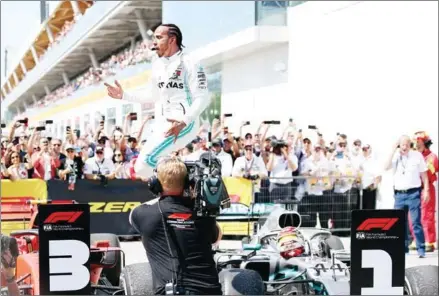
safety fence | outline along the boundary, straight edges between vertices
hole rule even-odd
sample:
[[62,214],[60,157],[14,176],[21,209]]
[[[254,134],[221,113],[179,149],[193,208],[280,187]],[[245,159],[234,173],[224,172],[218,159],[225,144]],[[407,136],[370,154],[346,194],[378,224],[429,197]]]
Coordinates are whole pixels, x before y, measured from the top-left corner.
[[[347,178],[325,178],[295,177],[294,180],[282,178],[272,178],[260,181],[253,181],[242,178],[227,177],[223,179],[231,200],[231,208],[223,209],[217,219],[223,228],[224,234],[237,235],[246,235],[253,226],[254,222],[266,216],[276,207],[297,210],[303,217],[302,226],[311,227],[319,226],[336,230],[349,230],[351,221],[351,210],[361,208],[362,191],[357,182]],[[145,182],[128,180],[111,180],[104,186],[98,182],[87,180],[77,180],[74,190],[70,190],[67,182],[59,180],[52,180],[45,182],[41,180],[30,179],[17,181],[1,180],[2,211],[2,233],[8,233],[13,230],[26,229],[31,219],[28,208],[21,206],[19,210],[10,201],[28,199],[49,199],[55,201],[69,201],[74,200],[80,203],[89,203],[91,212],[91,233],[104,232],[109,232],[124,236],[137,235],[128,222],[129,212],[138,205],[154,198]],[[3,203],[9,201],[8,206]]]

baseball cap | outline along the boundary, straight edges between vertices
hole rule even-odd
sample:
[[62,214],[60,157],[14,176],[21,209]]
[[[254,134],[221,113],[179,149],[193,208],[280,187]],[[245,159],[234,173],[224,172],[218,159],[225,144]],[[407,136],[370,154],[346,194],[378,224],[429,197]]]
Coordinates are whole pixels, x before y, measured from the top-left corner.
[[223,144],[221,139],[219,138],[215,138],[217,139],[212,140],[212,145],[217,145],[222,146],[222,144]]
[[65,147],[65,149],[66,151],[70,149],[74,150],[76,148],[71,144],[67,144]]

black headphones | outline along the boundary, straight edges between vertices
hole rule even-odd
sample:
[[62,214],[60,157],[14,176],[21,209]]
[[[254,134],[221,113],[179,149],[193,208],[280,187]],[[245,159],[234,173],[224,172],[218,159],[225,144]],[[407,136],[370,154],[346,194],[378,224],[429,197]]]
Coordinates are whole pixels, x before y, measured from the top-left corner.
[[[150,189],[152,193],[157,194],[159,194],[163,192],[163,188],[157,176],[157,167],[154,171],[155,175],[151,178],[148,184]],[[186,190],[190,188],[190,185],[189,172],[187,172],[185,177],[184,186],[184,190]]]

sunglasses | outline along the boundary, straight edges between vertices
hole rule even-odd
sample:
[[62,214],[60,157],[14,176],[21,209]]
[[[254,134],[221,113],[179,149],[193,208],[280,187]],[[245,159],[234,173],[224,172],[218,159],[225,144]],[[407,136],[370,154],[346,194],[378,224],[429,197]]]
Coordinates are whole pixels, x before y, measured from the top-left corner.
[[115,154],[116,157],[118,157],[122,156],[122,154]]
[[339,146],[341,148],[345,148],[346,146],[346,144],[344,143],[340,143]]
[[361,143],[357,142],[353,144],[355,145],[354,146],[360,147],[361,145]]
[[249,146],[246,146],[244,149],[247,151],[253,151],[253,147]]
[[44,142],[40,142],[43,144],[48,144],[48,141],[42,141]]
[[69,149],[65,151],[67,151],[67,153],[73,153],[75,151],[73,149]]
[[96,151],[96,154],[103,154],[103,151]]

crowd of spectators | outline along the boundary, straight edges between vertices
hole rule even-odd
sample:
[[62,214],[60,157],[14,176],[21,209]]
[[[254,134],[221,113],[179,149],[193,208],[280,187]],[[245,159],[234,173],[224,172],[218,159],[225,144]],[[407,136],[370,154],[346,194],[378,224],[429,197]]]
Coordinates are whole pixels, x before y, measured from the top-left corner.
[[117,54],[113,55],[108,59],[99,64],[99,68],[90,67],[88,71],[71,81],[67,84],[53,91],[42,99],[38,101],[35,107],[40,108],[49,106],[60,100],[70,96],[76,91],[89,86],[96,85],[108,78],[108,77],[116,75],[116,73],[130,66],[150,61],[149,43],[146,41],[138,41],[133,48],[128,48]]
[[[210,130],[212,134],[212,149],[222,164],[222,175],[247,178],[255,183],[256,193],[261,186],[266,188],[270,200],[277,199],[285,200],[300,199],[304,194],[313,195],[321,195],[328,190],[343,194],[355,187],[360,187],[374,191],[380,183],[382,172],[372,157],[372,147],[358,139],[349,142],[347,135],[339,134],[331,141],[326,141],[317,129],[314,138],[303,136],[302,130],[298,130],[291,121],[280,136],[269,135],[271,124],[261,124],[256,132],[243,135],[239,133],[233,134],[225,125],[225,118],[213,120]],[[133,167],[142,145],[148,139],[142,139],[142,134],[151,117],[147,117],[143,120],[139,131],[135,134],[130,133],[131,120],[129,113],[125,119],[123,127],[115,127],[111,134],[105,135],[103,121],[96,127],[96,131],[78,132],[69,130],[64,140],[47,138],[36,128],[28,128],[17,121],[7,137],[2,138],[2,177],[13,180],[31,178],[49,179],[58,178],[67,180],[71,183],[83,178],[89,179],[104,178],[108,180],[115,179],[137,179]],[[186,160],[196,160],[207,148],[207,129],[203,125],[196,138],[183,149],[173,153]],[[366,206],[375,208],[375,203]],[[265,183],[269,176],[271,182]]]

